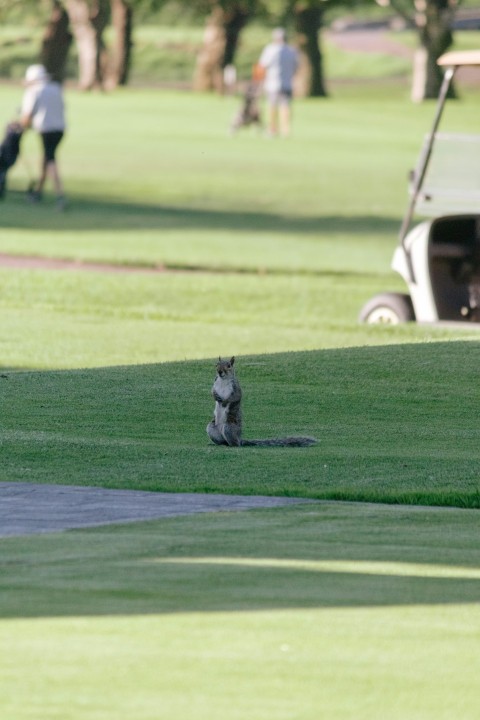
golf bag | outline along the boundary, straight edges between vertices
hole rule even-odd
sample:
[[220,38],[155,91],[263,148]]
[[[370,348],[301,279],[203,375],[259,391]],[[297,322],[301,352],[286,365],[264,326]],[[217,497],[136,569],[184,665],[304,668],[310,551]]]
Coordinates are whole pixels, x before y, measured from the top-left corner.
[[252,80],[247,86],[241,108],[235,116],[230,129],[232,133],[236,132],[242,127],[247,127],[256,124],[260,129],[263,125],[259,106],[259,101],[260,87],[258,83]]
[[6,131],[3,140],[0,145],[0,198],[3,198],[5,193],[7,172],[15,163],[18,157],[20,150],[20,143],[23,131],[22,126],[17,122],[12,122],[7,125]]

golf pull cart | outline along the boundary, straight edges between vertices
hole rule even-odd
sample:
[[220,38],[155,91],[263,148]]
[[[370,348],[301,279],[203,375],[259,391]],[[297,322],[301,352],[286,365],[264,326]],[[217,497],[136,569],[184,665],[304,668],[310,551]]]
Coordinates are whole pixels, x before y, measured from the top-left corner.
[[[394,324],[415,320],[421,323],[456,322],[480,323],[480,136],[437,132],[450,85],[457,69],[463,66],[480,67],[480,51],[449,52],[438,58],[438,64],[446,69],[440,91],[432,130],[426,137],[416,168],[411,177],[410,202],[401,227],[398,246],[393,256],[392,267],[406,282],[410,294],[386,293],[375,296],[362,307],[359,318],[361,322]],[[409,230],[415,212],[435,219],[423,222]]]

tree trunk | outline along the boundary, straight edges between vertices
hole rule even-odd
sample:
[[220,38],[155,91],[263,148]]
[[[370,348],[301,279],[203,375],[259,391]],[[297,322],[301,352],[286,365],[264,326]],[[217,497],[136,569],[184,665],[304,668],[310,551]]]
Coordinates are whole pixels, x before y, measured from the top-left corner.
[[40,59],[42,63],[54,81],[62,83],[65,77],[68,54],[73,37],[69,30],[69,20],[68,15],[58,0],[53,0],[52,6],[52,11],[48,25],[43,37]]
[[248,9],[237,2],[226,8],[216,4],[207,20],[203,41],[203,45],[197,57],[193,83],[193,89],[197,91],[214,91],[223,92],[224,86],[224,69],[233,64],[241,31],[248,21],[249,17]]
[[108,72],[108,53],[103,38],[103,33],[109,22],[109,5],[108,0],[94,0],[92,9],[90,15],[90,21],[95,33],[95,79],[97,84],[103,89],[105,85]]
[[109,84],[114,86],[127,84],[130,67],[132,43],[132,10],[125,0],[111,0],[111,11],[112,21],[115,31],[115,42],[109,77]]
[[94,87],[96,78],[96,49],[95,32],[90,22],[90,9],[87,0],[67,0],[66,5],[77,47],[79,68],[79,87],[83,90],[87,90]]
[[238,46],[241,32],[248,22],[250,15],[247,9],[237,5],[226,13],[224,22],[225,34],[225,43],[224,56],[222,62],[222,68],[233,64]]
[[301,56],[299,69],[295,82],[296,94],[311,97],[327,97],[323,72],[323,60],[319,42],[319,32],[322,25],[323,13],[321,7],[306,7],[300,3],[295,9],[295,26],[297,33],[297,40]]
[[[417,102],[427,99],[436,99],[444,76],[436,61],[451,46],[453,39],[451,25],[453,11],[448,0],[415,0],[416,10],[415,22],[419,35],[420,47],[416,54],[414,64],[414,74],[412,90],[412,99]],[[449,96],[455,96],[452,84]]]
[[103,31],[108,21],[108,9],[107,0],[96,0],[91,4],[86,0],[66,0],[66,5],[77,47],[79,62],[79,85],[81,89],[86,90],[92,89],[97,84],[103,87],[105,71],[106,53],[103,41]]
[[221,91],[223,87],[222,68],[222,63],[225,52],[225,48],[226,42],[224,24],[224,10],[219,6],[215,6],[207,20],[203,40],[203,45],[197,57],[195,71],[193,81],[193,89],[196,91],[210,91],[214,90]]

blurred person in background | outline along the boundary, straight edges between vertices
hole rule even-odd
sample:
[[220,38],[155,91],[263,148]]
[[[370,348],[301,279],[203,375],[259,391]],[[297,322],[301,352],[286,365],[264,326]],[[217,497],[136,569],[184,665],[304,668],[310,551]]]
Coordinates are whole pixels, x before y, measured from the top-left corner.
[[62,88],[60,84],[51,80],[43,65],[32,65],[27,69],[24,83],[26,87],[22,102],[20,122],[24,128],[33,128],[40,136],[43,148],[43,154],[40,177],[38,183],[29,190],[29,199],[33,202],[37,202],[42,199],[45,182],[48,176],[52,181],[56,195],[56,205],[59,210],[65,209],[65,199],[63,187],[56,160],[56,152],[65,132],[65,109]]
[[270,136],[275,136],[279,134],[284,137],[289,137],[291,130],[291,105],[293,93],[293,79],[298,67],[299,60],[297,50],[287,43],[286,31],[282,28],[278,28],[273,31],[272,42],[267,45],[262,52],[258,64],[264,74],[264,88],[268,105],[268,131]]

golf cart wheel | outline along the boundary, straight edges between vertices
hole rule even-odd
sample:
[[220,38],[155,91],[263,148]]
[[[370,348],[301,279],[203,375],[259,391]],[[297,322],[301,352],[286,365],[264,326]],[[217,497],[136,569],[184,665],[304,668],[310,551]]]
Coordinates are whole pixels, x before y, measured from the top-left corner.
[[397,324],[405,322],[413,321],[415,317],[412,302],[409,295],[397,293],[384,293],[375,296],[368,301],[361,310],[359,317],[360,322],[371,324]]

